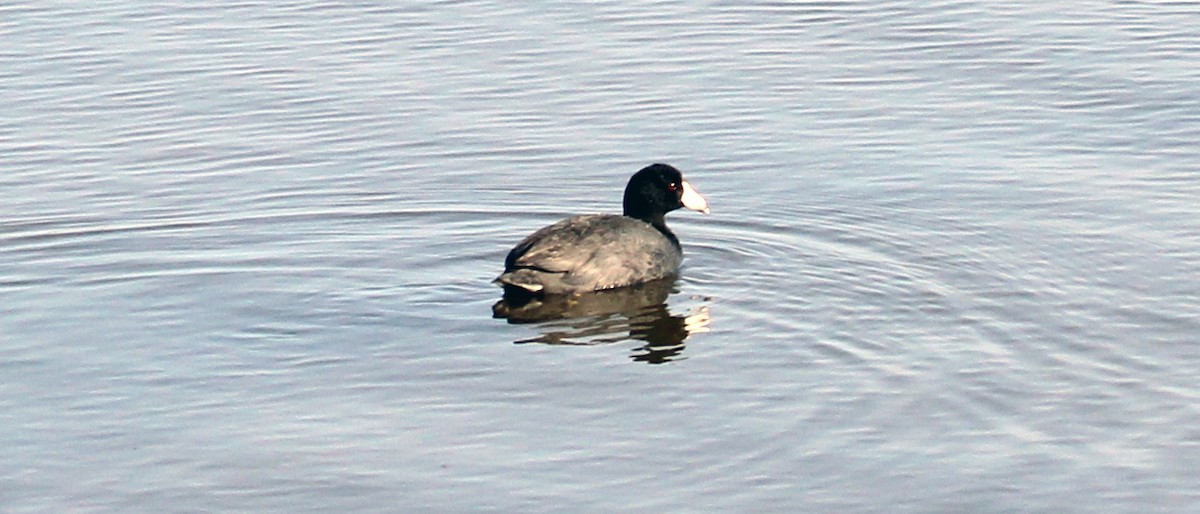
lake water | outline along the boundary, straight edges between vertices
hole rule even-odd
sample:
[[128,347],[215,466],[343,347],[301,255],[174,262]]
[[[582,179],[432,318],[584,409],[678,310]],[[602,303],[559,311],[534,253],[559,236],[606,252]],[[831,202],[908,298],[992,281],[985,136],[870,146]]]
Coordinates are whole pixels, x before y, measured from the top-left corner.
[[[1199,512],[1200,497],[1200,5],[1194,2],[600,2],[583,5],[491,2],[16,2],[0,8],[0,512]],[[686,248],[681,279],[551,320],[515,323],[491,317],[504,255],[523,235],[570,214],[619,211],[624,181],[641,166],[660,161],[677,165],[711,203],[711,216],[680,210],[667,218]]]

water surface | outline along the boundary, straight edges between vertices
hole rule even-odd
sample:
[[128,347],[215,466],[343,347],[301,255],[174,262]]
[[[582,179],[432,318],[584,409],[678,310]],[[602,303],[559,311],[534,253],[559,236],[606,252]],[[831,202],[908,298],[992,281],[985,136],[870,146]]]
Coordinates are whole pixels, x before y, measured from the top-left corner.
[[[0,510],[7,512],[614,512],[1192,512],[1200,510],[1200,351],[1200,172],[1200,9],[1190,2],[798,2],[625,2],[517,7],[480,0],[407,5],[300,1],[205,4],[169,2],[18,3],[0,8],[0,346]],[[534,324],[492,318],[504,253],[525,234],[570,214],[617,211],[627,176],[655,160],[675,164],[709,198],[713,214],[673,213],[668,220],[686,246],[682,278],[618,308]]]

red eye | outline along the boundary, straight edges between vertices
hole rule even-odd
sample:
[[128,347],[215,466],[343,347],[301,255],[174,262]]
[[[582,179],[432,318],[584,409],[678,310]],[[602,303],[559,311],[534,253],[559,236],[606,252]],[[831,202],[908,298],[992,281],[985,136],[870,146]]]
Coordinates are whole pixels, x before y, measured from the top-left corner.
[[679,184],[673,182],[668,184],[667,188],[668,190],[673,192],[678,190],[679,188]]

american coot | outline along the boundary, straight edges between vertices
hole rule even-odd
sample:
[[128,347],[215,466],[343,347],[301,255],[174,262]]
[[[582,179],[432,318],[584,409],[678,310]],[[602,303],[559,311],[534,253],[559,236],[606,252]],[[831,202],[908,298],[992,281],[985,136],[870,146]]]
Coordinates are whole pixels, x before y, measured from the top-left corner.
[[494,281],[504,288],[505,296],[534,296],[583,293],[632,285],[676,275],[682,260],[682,250],[678,239],[665,225],[664,214],[682,207],[708,214],[707,201],[685,180],[677,169],[665,164],[652,164],[635,173],[625,189],[623,204],[624,215],[581,215],[572,217],[541,229],[528,236],[510,251],[505,262],[505,271]]

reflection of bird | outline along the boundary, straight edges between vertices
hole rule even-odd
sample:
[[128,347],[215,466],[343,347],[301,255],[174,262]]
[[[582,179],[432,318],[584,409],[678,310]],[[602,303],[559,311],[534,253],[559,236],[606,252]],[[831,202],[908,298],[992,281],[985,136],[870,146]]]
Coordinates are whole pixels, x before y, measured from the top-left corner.
[[569,218],[536,231],[514,247],[506,258],[504,272],[494,281],[504,288],[506,296],[538,296],[581,293],[616,288],[675,276],[683,258],[679,240],[665,225],[664,214],[682,207],[708,213],[707,201],[691,187],[678,170],[666,164],[655,164],[638,171],[630,180],[623,196],[624,215],[582,215]]
[[591,317],[602,317],[618,314],[630,319],[648,312],[660,311],[666,315],[665,301],[674,289],[674,278],[668,278],[621,288],[578,295],[547,295],[539,297],[523,296],[505,296],[493,306],[493,317],[506,319],[511,323],[525,323],[564,319],[577,319]]
[[633,356],[633,360],[659,364],[674,359],[684,348],[685,342],[692,334],[706,332],[711,319],[708,305],[693,306],[685,315],[672,315],[666,302],[671,293],[676,292],[674,277],[621,288],[578,295],[548,295],[540,298],[524,297],[519,299],[503,298],[493,306],[493,317],[506,319],[512,324],[535,324],[539,336],[515,341],[519,343],[537,343],[557,345],[597,345],[639,339],[646,342]]

